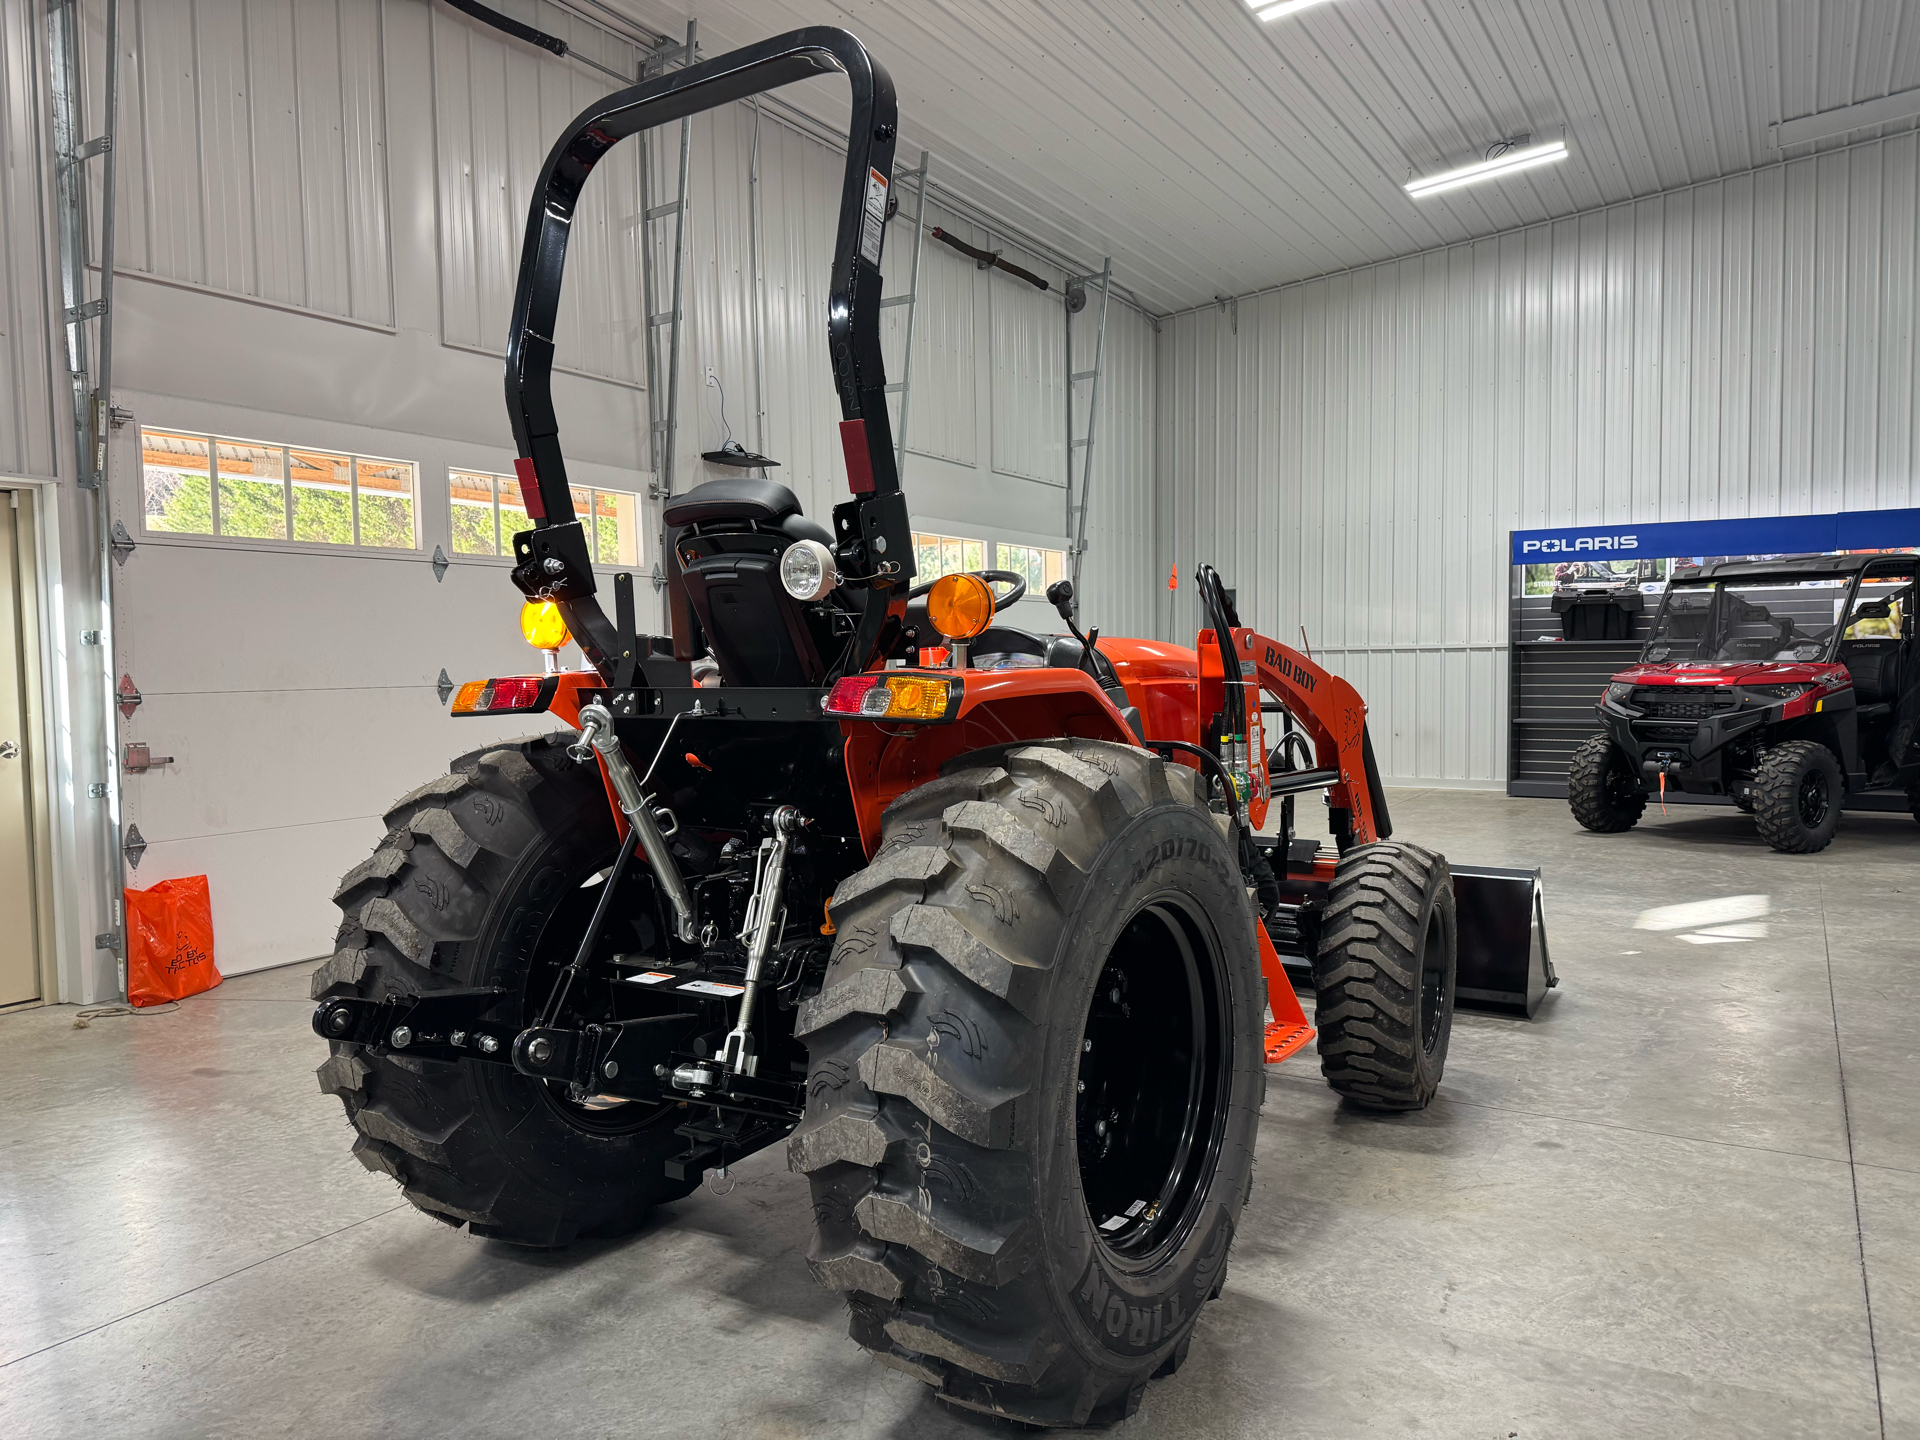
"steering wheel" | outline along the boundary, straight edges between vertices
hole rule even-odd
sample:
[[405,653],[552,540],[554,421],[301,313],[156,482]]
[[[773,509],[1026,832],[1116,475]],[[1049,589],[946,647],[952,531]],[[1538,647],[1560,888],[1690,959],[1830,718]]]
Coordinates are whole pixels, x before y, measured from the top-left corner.
[[[995,585],[1009,585],[1013,588],[1004,595],[997,595],[995,601],[996,614],[1019,601],[1027,592],[1028,584],[1025,578],[1018,573],[1004,570],[982,570],[971,572],[989,583],[990,588]],[[923,599],[940,577],[935,580],[913,587],[908,593],[908,600]]]

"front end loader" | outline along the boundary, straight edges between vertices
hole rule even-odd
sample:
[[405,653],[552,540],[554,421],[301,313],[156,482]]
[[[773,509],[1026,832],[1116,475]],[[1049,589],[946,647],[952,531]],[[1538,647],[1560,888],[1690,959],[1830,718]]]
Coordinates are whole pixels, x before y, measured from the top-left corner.
[[[1005,571],[918,578],[887,416],[877,317],[897,113],[889,76],[845,30],[811,27],[616,92],[582,113],[555,144],[534,192],[509,337],[506,387],[530,529],[514,539],[527,637],[551,653],[572,637],[593,669],[471,681],[452,700],[454,716],[550,715],[566,729],[474,751],[391,807],[379,848],[341,880],[339,946],[313,977],[322,1087],[343,1100],[363,1163],[391,1174],[421,1211],[478,1235],[541,1247],[617,1232],[776,1141],[812,1189],[811,1269],[848,1302],[854,1340],[958,1406],[1048,1426],[1113,1421],[1185,1360],[1201,1307],[1220,1294],[1251,1174],[1266,1068],[1316,1041],[1327,1082],[1354,1106],[1391,1112],[1427,1106],[1442,1075],[1457,992],[1457,897],[1446,859],[1390,836],[1361,697],[1337,675],[1242,624],[1211,567],[1195,577],[1209,624],[1189,647],[1080,632],[1066,585],[1049,590],[1070,634],[1036,635],[996,621],[1026,585]],[[574,205],[597,160],[635,132],[824,71],[850,80],[852,117],[827,320],[851,495],[820,525],[783,485],[751,477],[710,481],[664,503],[667,636],[638,630],[632,573],[613,573],[611,617],[572,503],[550,393],[553,329]],[[1294,842],[1292,798],[1325,794],[1335,850]],[[1295,999],[1275,936],[1316,986],[1318,1034]]]

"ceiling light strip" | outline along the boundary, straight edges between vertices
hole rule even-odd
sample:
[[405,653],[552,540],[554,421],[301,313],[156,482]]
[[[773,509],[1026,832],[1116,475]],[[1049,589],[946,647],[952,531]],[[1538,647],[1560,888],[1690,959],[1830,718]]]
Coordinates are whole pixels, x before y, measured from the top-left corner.
[[1510,150],[1492,159],[1408,182],[1404,187],[1409,195],[1418,198],[1565,159],[1569,154],[1565,141],[1557,140],[1539,145]]
[[1327,0],[1283,0],[1279,3],[1262,5],[1256,0],[1249,0],[1255,10],[1256,18],[1266,23],[1325,2]]

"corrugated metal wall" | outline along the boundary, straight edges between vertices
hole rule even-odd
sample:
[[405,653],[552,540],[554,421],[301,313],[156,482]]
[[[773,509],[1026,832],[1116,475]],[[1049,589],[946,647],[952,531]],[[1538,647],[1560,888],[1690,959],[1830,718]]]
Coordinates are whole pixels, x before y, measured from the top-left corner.
[[[445,9],[433,11],[435,148],[444,343],[503,354],[529,200],[553,140],[576,114],[614,87],[606,75],[558,60]],[[571,371],[635,385],[645,382],[644,317],[640,291],[640,146],[629,144],[598,165],[582,196],[568,244],[566,285],[556,329],[557,365]],[[549,4],[529,6],[527,22],[566,41],[571,49],[613,69],[634,75],[641,57],[637,49]]]
[[23,2],[0,6],[0,474],[51,479],[56,473],[54,379],[65,363],[55,358],[50,307],[46,170],[40,160],[50,144],[43,125],[46,108],[32,7]]
[[[1183,314],[1165,324],[1160,357],[1159,481],[1164,564],[1212,560],[1238,590],[1248,622],[1290,639],[1304,626],[1315,653],[1356,683],[1370,702],[1383,772],[1398,779],[1497,784],[1505,775],[1507,531],[1552,524],[1723,517],[1916,504],[1916,139],[1911,133]],[[1194,605],[1184,596],[1161,607],[1166,634],[1192,630]]]
[[[383,326],[392,325],[383,0],[123,0],[117,266],[123,270]],[[105,7],[89,0],[87,11],[89,114],[101,113]],[[97,214],[101,167],[89,167]]]

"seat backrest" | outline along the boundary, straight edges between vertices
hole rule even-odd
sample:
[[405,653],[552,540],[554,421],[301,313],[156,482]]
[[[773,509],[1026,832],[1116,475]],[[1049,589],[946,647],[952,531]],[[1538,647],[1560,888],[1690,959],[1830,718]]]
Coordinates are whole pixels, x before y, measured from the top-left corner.
[[1845,641],[1840,648],[1839,659],[1849,670],[1858,703],[1864,705],[1899,700],[1905,678],[1902,674],[1904,643],[1895,637],[1874,637]]
[[670,588],[685,599],[727,685],[796,687],[820,684],[827,672],[821,648],[803,609],[782,587],[778,568],[781,555],[795,540],[810,539],[831,544],[831,534],[801,514],[798,500],[786,486],[755,477],[728,477],[703,483],[675,499],[663,510],[677,564],[669,578]]

